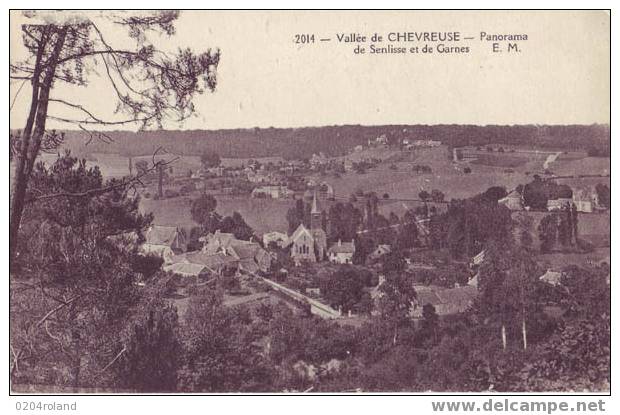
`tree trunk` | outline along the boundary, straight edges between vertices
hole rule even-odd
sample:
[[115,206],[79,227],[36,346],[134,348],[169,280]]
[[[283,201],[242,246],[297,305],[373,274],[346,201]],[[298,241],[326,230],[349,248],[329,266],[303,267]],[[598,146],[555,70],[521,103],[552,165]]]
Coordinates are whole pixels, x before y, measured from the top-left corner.
[[503,350],[506,350],[507,346],[506,333],[506,328],[504,324],[502,324],[501,331],[502,342]]
[[13,262],[17,245],[17,239],[21,218],[27,183],[26,173],[27,169],[26,166],[33,126],[38,107],[39,97],[39,90],[41,71],[40,65],[42,54],[45,44],[39,46],[32,82],[32,94],[30,110],[24,130],[21,136],[21,140],[19,148],[15,157],[15,170],[10,192],[10,220],[9,229],[10,267]]
[[[56,42],[50,55],[45,62],[45,66],[42,65],[42,58],[47,40],[46,36],[39,48],[32,81],[33,89],[30,111],[24,131],[19,152],[16,156],[16,169],[11,191],[9,235],[10,239],[9,247],[10,251],[10,266],[11,268],[15,258],[19,230],[21,222],[28,183],[33,167],[40,148],[42,138],[45,132],[49,94],[55,75],[56,63],[64,45],[67,28],[59,28],[57,32]],[[45,79],[40,80],[42,74]]]
[[525,318],[523,318],[522,323],[522,327],[523,345],[523,349],[526,350],[527,350],[527,334],[526,323]]

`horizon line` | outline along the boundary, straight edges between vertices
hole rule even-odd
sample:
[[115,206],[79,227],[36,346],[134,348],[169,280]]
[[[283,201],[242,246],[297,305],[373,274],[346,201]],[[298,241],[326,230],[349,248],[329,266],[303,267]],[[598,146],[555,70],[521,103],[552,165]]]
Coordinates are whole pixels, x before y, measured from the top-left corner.
[[[166,129],[168,128],[156,129],[133,130],[131,129],[91,129],[87,131],[70,128],[50,128],[46,130],[55,130],[77,132],[87,133],[92,132],[131,132],[135,133],[146,132],[163,132],[161,131],[174,132],[211,131],[211,132],[241,130],[275,130],[298,129],[346,127],[363,127],[367,128],[376,127],[410,127],[419,126],[430,127],[453,126],[482,127],[573,127],[577,126],[586,127],[590,127],[601,126],[610,128],[610,122],[594,122],[592,123],[547,123],[543,124],[539,123],[535,123],[495,124],[494,123],[486,124],[450,123],[424,124],[345,124],[319,125],[291,126],[286,127],[277,126],[259,127],[261,126],[245,127],[205,128],[179,129]],[[11,131],[23,130],[21,128],[10,128]]]

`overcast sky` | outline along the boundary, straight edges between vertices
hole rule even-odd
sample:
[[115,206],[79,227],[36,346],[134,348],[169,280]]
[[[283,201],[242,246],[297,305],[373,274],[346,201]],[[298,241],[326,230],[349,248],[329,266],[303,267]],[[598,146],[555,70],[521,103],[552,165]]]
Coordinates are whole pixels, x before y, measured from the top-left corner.
[[[471,124],[584,124],[609,123],[609,19],[604,12],[218,12],[188,12],[180,14],[175,37],[156,42],[163,50],[173,50],[179,46],[188,46],[198,51],[217,46],[222,50],[217,91],[196,97],[197,116],[181,125],[170,123],[165,126],[172,129],[207,129],[249,127],[279,127],[345,124],[435,124],[448,123]],[[336,34],[354,31],[368,34],[398,31],[457,31],[477,39],[459,45],[469,45],[473,52],[462,55],[352,55],[353,46],[336,43]],[[88,88],[56,88],[54,96],[69,97],[102,116],[112,112],[116,104],[107,83],[93,73]],[[492,54],[491,43],[478,41],[480,32],[527,34],[529,39],[519,43],[520,53]],[[22,128],[28,108],[29,91],[27,85],[21,91],[11,112],[12,128]],[[12,16],[12,60],[22,55],[19,21]],[[295,33],[315,33],[317,44],[302,47],[293,43]],[[115,46],[129,46],[125,37],[112,36]],[[62,108],[52,107],[50,113],[64,115]],[[64,128],[68,126],[50,122],[51,128]],[[19,84],[11,84],[11,100]],[[332,42],[318,42],[319,38],[331,38]]]

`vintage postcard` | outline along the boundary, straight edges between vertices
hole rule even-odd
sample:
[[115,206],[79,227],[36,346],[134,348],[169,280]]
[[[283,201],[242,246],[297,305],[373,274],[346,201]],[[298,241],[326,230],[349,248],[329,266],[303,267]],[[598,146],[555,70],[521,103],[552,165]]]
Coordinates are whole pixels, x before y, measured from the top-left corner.
[[340,11],[14,10],[10,12],[10,247],[10,386],[12,394],[258,393],[263,394],[609,393],[611,292],[610,11],[577,11]]

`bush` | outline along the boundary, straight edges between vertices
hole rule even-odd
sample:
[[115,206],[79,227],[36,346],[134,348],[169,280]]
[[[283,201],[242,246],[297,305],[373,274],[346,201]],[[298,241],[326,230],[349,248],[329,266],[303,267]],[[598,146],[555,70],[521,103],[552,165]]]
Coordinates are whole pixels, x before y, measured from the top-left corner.
[[166,189],[164,192],[164,196],[167,198],[174,198],[179,196],[180,195],[178,191],[170,189]]
[[578,238],[577,239],[576,244],[579,249],[584,252],[589,253],[594,251],[594,245],[588,241]]

